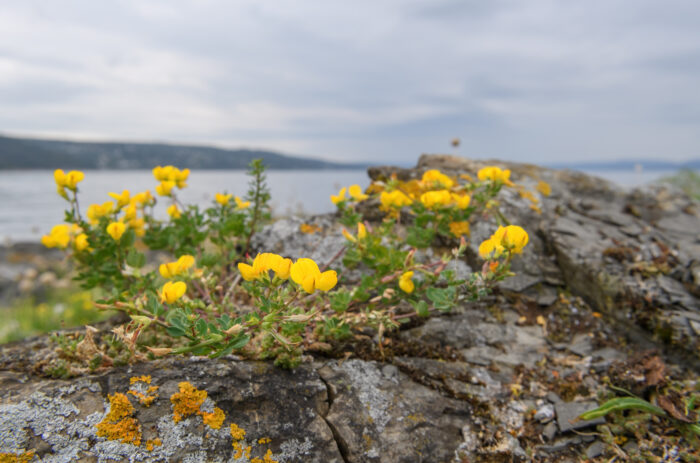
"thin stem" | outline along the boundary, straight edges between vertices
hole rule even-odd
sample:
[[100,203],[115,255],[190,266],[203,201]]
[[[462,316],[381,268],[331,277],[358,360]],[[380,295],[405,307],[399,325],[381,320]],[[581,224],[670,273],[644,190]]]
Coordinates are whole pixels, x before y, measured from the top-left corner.
[[323,272],[336,260],[346,251],[347,248],[348,247],[344,246],[319,270]]

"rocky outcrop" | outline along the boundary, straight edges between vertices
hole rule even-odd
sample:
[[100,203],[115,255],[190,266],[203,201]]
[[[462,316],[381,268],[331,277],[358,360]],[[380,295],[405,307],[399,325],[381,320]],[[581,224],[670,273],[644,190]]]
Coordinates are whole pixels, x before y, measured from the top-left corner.
[[[34,452],[34,461],[147,461],[409,462],[573,461],[604,456],[610,449],[589,432],[604,420],[575,421],[574,417],[595,406],[607,380],[633,391],[644,390],[664,375],[678,380],[696,376],[699,326],[700,228],[697,205],[678,193],[659,187],[625,192],[604,181],[575,173],[497,162],[512,169],[514,180],[533,191],[541,179],[551,185],[551,197],[537,195],[539,214],[515,188],[501,192],[504,214],[529,232],[531,242],[513,267],[518,276],[505,281],[494,295],[478,303],[465,303],[449,314],[410,324],[387,337],[381,352],[370,337],[362,335],[329,353],[308,355],[300,368],[290,371],[232,356],[221,359],[175,358],[127,366],[64,381],[42,377],[47,359],[57,355],[55,345],[43,337],[1,347],[0,353],[0,454]],[[307,256],[328,263],[343,246],[342,234],[332,215],[304,219],[323,229],[315,236],[299,232],[300,219],[285,219],[272,224],[255,238],[258,248],[294,257]],[[134,407],[128,416],[140,429],[139,446],[120,440],[123,435],[98,435],[97,424],[109,418],[114,395],[124,393]],[[375,180],[395,173],[404,179],[418,176],[428,168],[471,174],[486,163],[445,156],[425,156],[416,169],[374,168],[369,173]],[[493,232],[495,220],[484,215],[473,225],[468,260],[454,264],[456,271],[465,273],[480,265],[475,253],[479,242]],[[177,421],[177,396],[185,382],[207,395],[196,411]],[[212,426],[216,408],[224,413],[220,428]],[[149,407],[141,403],[139,393],[154,397]],[[342,277],[350,281],[360,275],[345,271]],[[652,347],[659,352],[638,354]]]

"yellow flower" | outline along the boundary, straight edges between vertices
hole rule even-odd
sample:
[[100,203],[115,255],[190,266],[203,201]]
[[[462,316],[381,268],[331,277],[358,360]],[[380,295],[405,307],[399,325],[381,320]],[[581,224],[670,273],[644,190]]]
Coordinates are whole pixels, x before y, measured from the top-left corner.
[[[492,253],[496,250],[497,246],[496,242],[492,238],[488,238],[490,239],[485,240],[480,244],[479,249],[479,254],[482,258],[486,259],[490,257]],[[501,253],[497,253],[497,255]]]
[[504,227],[500,226],[492,236],[480,244],[479,249],[479,253],[482,258],[498,257],[503,254],[508,250],[515,254],[521,253],[524,246],[528,243],[529,239],[527,232],[521,227],[513,225]]
[[54,177],[58,188],[63,187],[70,189],[70,190],[75,192],[77,188],[77,184],[84,179],[84,173],[80,171],[70,171],[67,173],[60,169],[57,169],[54,173]]
[[413,292],[415,288],[415,284],[412,280],[414,273],[413,271],[407,271],[409,272],[404,272],[401,276],[399,280],[399,286],[401,290],[409,294]]
[[514,253],[521,253],[523,248],[529,242],[529,237],[526,231],[521,227],[514,225],[510,225],[505,227],[501,227],[494,233],[493,238],[504,247],[510,249]]
[[177,219],[181,217],[181,213],[176,204],[173,204],[167,208],[167,212],[169,216],[173,219]]
[[399,190],[393,190],[395,191],[387,192],[385,191],[380,194],[380,201],[382,205],[385,209],[392,208],[400,208],[412,204],[412,200],[402,192]]
[[183,189],[187,186],[186,181],[190,173],[190,169],[187,168],[182,170],[175,168],[173,170],[173,175],[172,180],[175,181],[176,185],[179,189]]
[[444,207],[448,205],[452,202],[452,196],[448,190],[442,189],[444,190],[429,191],[421,195],[420,200],[422,204],[426,207],[430,209]]
[[340,202],[345,200],[345,196],[347,188],[343,187],[344,188],[341,188],[338,194],[339,195],[331,195],[330,198],[333,203],[333,204],[337,204]]
[[350,196],[351,197],[356,201],[361,201],[365,200],[370,197],[369,196],[369,195],[363,193],[362,189],[359,185],[355,184],[356,185],[352,185],[348,188],[348,192]]
[[358,239],[362,240],[367,236],[367,232],[366,227],[362,222],[358,222],[357,227],[358,229],[357,238],[346,230],[347,229],[343,228],[342,233],[345,238],[352,242],[357,242]]
[[195,264],[195,258],[190,255],[182,255],[177,261],[161,264],[159,267],[159,271],[162,276],[167,279],[173,278],[185,272]]
[[321,291],[328,291],[334,287],[337,283],[337,273],[331,270],[321,273],[317,264],[312,259],[304,258],[300,258],[291,266],[290,273],[291,279],[303,288],[303,290],[310,294],[317,289]]
[[509,186],[513,185],[509,179],[511,172],[509,169],[502,170],[501,168],[494,166],[486,166],[478,171],[477,175],[480,181],[490,180],[494,182],[501,182]]
[[140,209],[151,203],[155,200],[154,199],[149,189],[145,191],[135,194],[132,198],[132,203],[136,204]]
[[464,195],[460,195],[452,193],[451,195],[454,205],[459,209],[465,209],[469,206],[470,202],[470,196],[465,194]]
[[354,236],[350,233],[344,228],[343,227],[342,232],[343,236],[349,241],[355,243],[353,242],[357,242],[357,240],[355,236]]
[[88,207],[86,214],[90,222],[94,224],[98,222],[100,218],[109,215],[113,211],[114,207],[114,203],[111,201],[106,201],[101,205],[97,204],[93,204]]
[[186,293],[187,287],[184,282],[179,281],[177,282],[166,282],[161,290],[161,302],[167,302],[168,304],[172,304],[178,300]]
[[551,193],[551,187],[547,182],[543,181],[539,181],[536,187],[537,191],[538,191],[545,196],[549,196]]
[[86,234],[82,233],[75,238],[74,245],[74,249],[75,247],[76,251],[80,252],[86,249],[89,245],[88,238]]
[[120,209],[130,203],[130,194],[129,190],[123,190],[121,194],[111,192],[107,194],[117,201],[117,209]]
[[156,187],[156,193],[161,196],[170,196],[172,190],[175,186],[176,185],[174,181],[168,181],[163,181],[158,185]]
[[115,241],[119,241],[126,229],[126,225],[121,222],[111,222],[107,227],[106,231]]
[[168,179],[168,176],[165,170],[162,166],[155,166],[152,171],[154,178],[160,182],[160,181],[164,181]]
[[361,222],[359,222],[358,225],[358,239],[360,239],[361,240],[365,238],[367,234],[366,226]]
[[469,222],[465,221],[461,221],[457,222],[450,222],[449,225],[450,232],[457,237],[465,235],[469,235],[470,229]]
[[428,188],[437,187],[445,188],[449,189],[454,185],[454,181],[449,177],[436,169],[425,171],[422,177],[421,182],[423,186]]
[[128,225],[134,232],[136,236],[141,237],[145,235],[145,220],[142,218],[135,218],[128,221]]
[[64,224],[60,224],[53,227],[49,235],[44,235],[41,240],[41,243],[45,246],[51,248],[57,247],[63,249],[67,247],[70,241],[70,227]]
[[249,202],[251,201],[243,201],[240,197],[236,196],[234,198],[237,205],[238,209],[245,209],[249,207],[251,203]]
[[129,221],[133,220],[136,218],[137,214],[137,208],[136,203],[132,202],[130,203],[129,203],[125,210],[124,216],[124,220]]
[[244,263],[239,263],[238,268],[243,278],[247,281],[251,281],[263,277],[270,270],[274,271],[279,278],[285,279],[289,278],[290,268],[292,264],[291,260],[272,253],[263,253],[257,255],[253,261],[252,265]]
[[228,204],[232,196],[232,194],[226,194],[216,193],[215,195],[215,199],[220,205],[225,206]]

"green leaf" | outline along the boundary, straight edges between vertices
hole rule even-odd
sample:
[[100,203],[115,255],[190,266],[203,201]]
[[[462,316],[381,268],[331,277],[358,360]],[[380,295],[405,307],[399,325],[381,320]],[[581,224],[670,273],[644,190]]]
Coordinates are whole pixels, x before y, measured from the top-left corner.
[[133,248],[132,248],[127,255],[126,259],[126,263],[130,266],[136,268],[140,268],[144,266],[146,262],[146,256],[142,253]]
[[348,292],[340,290],[331,294],[330,297],[331,309],[338,313],[342,313],[346,311],[353,296]]
[[433,303],[436,309],[443,311],[449,310],[453,307],[456,294],[456,288],[454,287],[441,288],[431,287],[426,290],[426,295]]
[[166,330],[168,334],[174,337],[181,337],[185,335],[187,333],[180,327],[176,326],[172,325],[174,326],[169,326]]
[[414,301],[409,301],[416,311],[417,314],[422,317],[428,317],[430,314],[428,304],[423,300],[421,300],[416,302]]
[[624,397],[609,400],[599,407],[584,413],[578,417],[581,420],[590,420],[604,416],[611,412],[625,410],[639,410],[661,416],[666,416],[666,412],[662,409],[642,399],[634,397]]
[[195,328],[197,333],[200,337],[204,337],[206,334],[208,329],[207,322],[203,319],[198,319],[195,325]]
[[244,335],[240,335],[236,338],[235,338],[230,342],[229,343],[227,347],[229,347],[233,350],[237,350],[242,348],[249,342],[250,338],[250,336],[243,334]]

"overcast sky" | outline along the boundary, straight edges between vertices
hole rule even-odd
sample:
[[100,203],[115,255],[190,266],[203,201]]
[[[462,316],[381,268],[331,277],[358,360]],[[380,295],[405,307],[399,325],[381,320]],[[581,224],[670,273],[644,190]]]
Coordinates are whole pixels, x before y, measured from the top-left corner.
[[282,1],[246,1],[165,0],[161,1],[23,0],[0,2],[0,133],[94,140],[170,141],[234,147],[253,147],[336,160],[413,163],[421,153],[451,152],[450,139],[461,138],[461,155],[547,163],[588,160],[643,158],[678,160],[700,157],[700,0],[572,0]]

